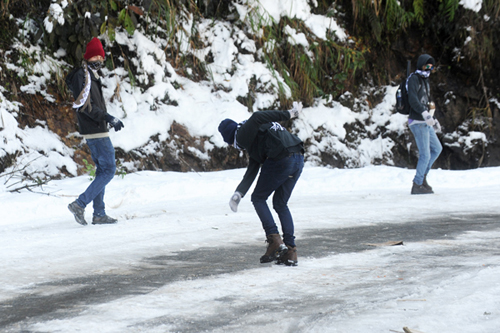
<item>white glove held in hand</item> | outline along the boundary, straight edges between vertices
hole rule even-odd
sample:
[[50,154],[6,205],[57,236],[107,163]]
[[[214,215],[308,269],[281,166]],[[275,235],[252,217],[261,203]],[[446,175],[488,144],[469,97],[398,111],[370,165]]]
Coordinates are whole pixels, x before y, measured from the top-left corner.
[[436,133],[440,133],[442,130],[441,126],[438,120],[436,118],[435,123],[433,127]]
[[294,101],[292,105],[292,109],[290,110],[289,111],[291,120],[293,118],[297,118],[303,107],[301,102],[298,102]]
[[240,192],[236,191],[232,196],[229,202],[230,207],[233,212],[237,212],[237,208],[240,201],[242,197],[242,195]]
[[422,111],[422,115],[427,125],[432,127],[433,125],[434,127],[435,122],[434,118],[432,116],[428,111],[424,111],[423,113]]

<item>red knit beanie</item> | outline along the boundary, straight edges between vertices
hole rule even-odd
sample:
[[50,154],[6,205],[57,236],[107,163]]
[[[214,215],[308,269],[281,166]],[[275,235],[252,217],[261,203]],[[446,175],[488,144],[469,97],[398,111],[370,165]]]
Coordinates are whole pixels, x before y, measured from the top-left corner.
[[84,55],[84,59],[87,60],[95,56],[100,55],[105,59],[105,55],[101,41],[96,37],[95,37],[87,44],[86,49],[86,51]]

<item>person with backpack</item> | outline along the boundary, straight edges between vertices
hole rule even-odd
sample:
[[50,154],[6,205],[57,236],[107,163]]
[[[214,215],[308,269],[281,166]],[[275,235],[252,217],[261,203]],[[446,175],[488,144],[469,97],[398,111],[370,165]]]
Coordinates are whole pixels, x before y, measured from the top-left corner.
[[441,131],[441,127],[438,121],[434,117],[435,106],[431,101],[430,88],[428,80],[435,66],[435,61],[433,57],[427,54],[422,54],[417,61],[417,69],[407,80],[406,87],[410,109],[408,123],[410,129],[414,136],[418,148],[419,156],[412,187],[411,194],[429,194],[434,193],[432,188],[427,181],[427,176],[432,166],[442,151],[442,146],[436,134]]
[[[275,261],[279,264],[284,264],[288,266],[296,266],[298,262],[295,240],[293,219],[287,204],[295,185],[301,174],[304,165],[303,148],[303,142],[296,136],[287,131],[279,122],[288,120],[297,117],[302,108],[302,104],[294,101],[292,111],[262,111],[256,112],[247,120],[239,124],[230,119],[226,119],[221,122],[218,129],[226,143],[240,150],[246,150],[249,155],[249,164],[242,180],[231,197],[229,206],[236,213],[239,202],[245,195],[254,181],[260,169],[260,174],[254,190],[251,196],[251,200],[264,229],[268,246],[266,252],[260,259],[261,264]],[[278,229],[266,201],[273,192],[273,208],[277,213],[280,221],[283,234],[283,240],[279,234]]]
[[109,136],[108,124],[118,131],[124,127],[123,123],[118,119],[108,114],[102,90],[102,86],[100,78],[102,74],[101,69],[104,61],[105,55],[101,41],[97,38],[93,38],[87,45],[82,66],[74,69],[66,78],[66,82],[75,99],[73,107],[76,111],[80,134],[84,137],[90,150],[92,159],[96,166],[95,178],[85,191],[73,202],[69,204],[68,208],[75,218],[76,222],[82,225],[87,225],[84,215],[85,209],[89,203],[93,201],[93,215],[92,224],[115,224],[117,220],[106,215],[104,201],[105,187],[114,177],[116,168],[115,151]]

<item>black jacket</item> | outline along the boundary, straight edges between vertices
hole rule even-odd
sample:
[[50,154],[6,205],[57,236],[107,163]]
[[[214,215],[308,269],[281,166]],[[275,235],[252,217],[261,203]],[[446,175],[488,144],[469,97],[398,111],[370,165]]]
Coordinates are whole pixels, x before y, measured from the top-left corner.
[[[407,94],[408,92],[408,100],[411,108],[410,109],[409,118],[415,120],[419,120],[423,121],[424,119],[422,115],[423,111],[429,111],[429,102],[431,101],[430,90],[428,79],[422,76],[417,73],[413,73],[408,80]],[[434,59],[428,54],[423,54],[418,58],[417,65],[417,69],[422,69],[423,66],[429,62],[434,63]]]
[[294,152],[303,152],[303,143],[298,137],[292,134],[275,122],[282,121],[291,119],[289,111],[260,111],[255,113],[244,123],[239,125],[236,134],[236,142],[239,147],[247,150],[249,157],[249,164],[243,179],[235,190],[245,195],[256,177],[261,166],[268,158],[277,160],[285,157]]
[[429,111],[430,93],[430,88],[429,83],[427,78],[423,77],[416,73],[413,73],[408,80],[408,100],[410,105],[410,109],[409,118],[415,120],[419,120],[423,121],[424,119],[422,115],[423,111]]
[[[104,133],[109,131],[107,125],[106,118],[107,112],[105,102],[102,91],[102,85],[100,79],[96,78],[93,72],[89,69],[91,80],[91,89],[90,94],[92,109],[89,113],[88,110],[79,110],[76,112],[78,121],[80,134],[89,134]],[[85,84],[85,75],[83,67],[78,67],[71,72],[66,78],[66,83],[72,92],[75,99],[78,97]]]

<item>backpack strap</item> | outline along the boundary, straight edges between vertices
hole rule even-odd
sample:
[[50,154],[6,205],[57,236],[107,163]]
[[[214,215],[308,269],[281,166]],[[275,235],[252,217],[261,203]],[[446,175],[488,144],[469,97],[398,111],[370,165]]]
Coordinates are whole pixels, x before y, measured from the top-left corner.
[[407,77],[406,82],[406,90],[408,93],[408,82],[410,78],[414,73],[415,75],[415,72],[413,72]]

